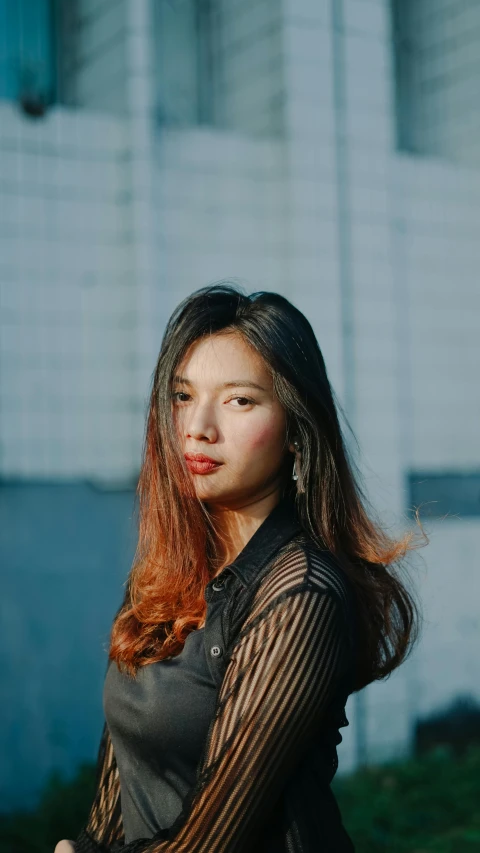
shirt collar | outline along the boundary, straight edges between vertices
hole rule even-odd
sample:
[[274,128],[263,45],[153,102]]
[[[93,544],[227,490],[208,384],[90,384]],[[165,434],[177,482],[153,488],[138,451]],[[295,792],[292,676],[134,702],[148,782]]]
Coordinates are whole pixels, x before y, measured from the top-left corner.
[[294,498],[287,494],[279,501],[259,526],[232,563],[225,567],[221,572],[230,571],[235,574],[244,586],[250,585],[258,573],[267,563],[270,558],[302,529],[295,504]]

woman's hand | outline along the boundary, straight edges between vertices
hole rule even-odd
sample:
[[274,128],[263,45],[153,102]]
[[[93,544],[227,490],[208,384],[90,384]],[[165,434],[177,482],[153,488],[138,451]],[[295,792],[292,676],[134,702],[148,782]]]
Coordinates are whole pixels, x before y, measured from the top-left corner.
[[65,839],[58,842],[55,848],[54,853],[75,853],[75,849],[74,842],[70,840],[65,840]]

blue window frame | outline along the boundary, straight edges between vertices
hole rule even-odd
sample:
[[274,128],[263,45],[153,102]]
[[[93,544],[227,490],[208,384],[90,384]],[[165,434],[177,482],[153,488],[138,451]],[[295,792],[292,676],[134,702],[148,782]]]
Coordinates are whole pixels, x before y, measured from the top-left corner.
[[0,98],[9,100],[36,99],[47,105],[55,100],[56,69],[54,35],[54,12],[52,0],[0,0]]

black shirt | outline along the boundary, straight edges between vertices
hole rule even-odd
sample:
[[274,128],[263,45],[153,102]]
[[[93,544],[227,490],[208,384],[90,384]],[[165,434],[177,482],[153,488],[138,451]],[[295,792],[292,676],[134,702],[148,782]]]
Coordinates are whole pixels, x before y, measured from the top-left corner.
[[159,829],[170,827],[181,810],[183,800],[195,782],[196,770],[214,711],[218,689],[209,670],[204,645],[204,628],[192,631],[187,637],[183,648],[179,655],[140,668],[135,679],[120,672],[115,662],[110,660],[104,686],[104,713],[112,741],[120,776],[121,804],[125,841],[153,836]]
[[[177,787],[182,804],[165,802],[159,785],[158,796],[153,792],[154,780],[140,768],[136,791],[145,790],[143,804],[156,809],[146,835],[128,842],[123,821],[119,765],[122,761],[120,739],[105,721],[98,755],[96,792],[87,822],[74,844],[79,853],[123,850],[127,853],[342,853],[354,851],[329,785],[337,769],[337,745],[343,740],[338,729],[348,725],[344,708],[354,683],[355,613],[353,592],[348,578],[330,551],[319,548],[302,528],[292,498],[286,496],[277,504],[234,561],[205,587],[207,612],[203,636],[207,664],[214,684],[219,688],[206,734],[206,713],[200,726],[184,717],[182,724],[195,729],[203,742],[194,781],[188,789],[170,774],[170,783]],[[167,736],[158,719],[145,724],[146,703],[138,745],[151,734]],[[158,777],[166,767],[160,752],[155,759]],[[190,761],[195,761],[195,732],[191,742]],[[150,704],[150,714],[160,714],[160,707]],[[175,755],[172,739],[169,743],[170,762]],[[163,677],[167,661],[157,662]],[[136,749],[130,745],[130,762]],[[160,825],[174,818],[168,827]]]

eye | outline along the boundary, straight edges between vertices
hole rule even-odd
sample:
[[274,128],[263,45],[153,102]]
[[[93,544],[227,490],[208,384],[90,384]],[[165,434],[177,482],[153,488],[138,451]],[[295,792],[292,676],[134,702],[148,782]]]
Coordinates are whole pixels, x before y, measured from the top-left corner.
[[[237,400],[242,401],[242,404],[238,406],[239,408],[244,407],[251,404],[255,404],[255,400],[247,397],[241,396],[236,396],[228,399],[227,402],[229,402],[232,400]],[[181,391],[176,391],[171,394],[172,400],[181,403],[187,401],[183,399],[179,399],[180,396],[189,398],[191,396],[185,392]]]
[[[245,401],[246,404],[255,404],[255,402],[253,399],[245,397],[237,396],[238,397],[230,398],[231,399]],[[245,407],[243,406],[238,406],[241,407]]]

